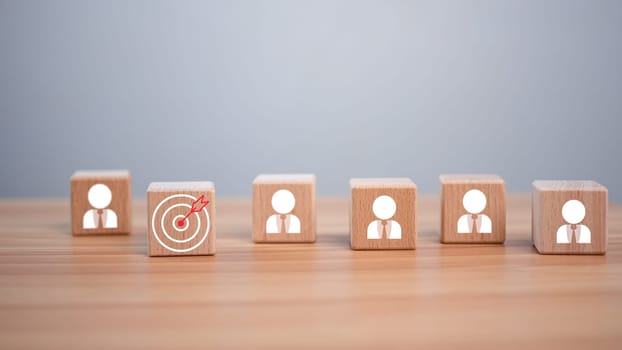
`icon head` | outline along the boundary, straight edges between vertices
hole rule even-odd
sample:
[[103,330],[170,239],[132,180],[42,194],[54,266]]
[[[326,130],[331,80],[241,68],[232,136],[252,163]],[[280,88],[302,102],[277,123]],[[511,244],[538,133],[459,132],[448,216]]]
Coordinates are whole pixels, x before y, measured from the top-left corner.
[[389,196],[385,195],[381,195],[375,199],[373,203],[372,208],[374,214],[378,219],[385,220],[389,219],[395,215],[396,211],[396,202]]
[[463,206],[468,213],[473,214],[479,214],[486,208],[487,200],[485,195],[482,191],[475,189],[471,189],[464,194],[463,199]]
[[112,194],[110,189],[106,185],[102,184],[95,184],[89,189],[88,194],[88,200],[91,206],[97,209],[103,209],[109,206],[111,202],[112,198]]
[[576,200],[569,200],[563,205],[562,210],[562,216],[567,223],[572,224],[577,224],[583,221],[585,217],[586,211],[585,206],[580,201]]
[[290,191],[283,189],[277,191],[273,194],[271,203],[273,208],[277,213],[282,214],[288,214],[294,209],[295,205],[295,199],[294,195]]

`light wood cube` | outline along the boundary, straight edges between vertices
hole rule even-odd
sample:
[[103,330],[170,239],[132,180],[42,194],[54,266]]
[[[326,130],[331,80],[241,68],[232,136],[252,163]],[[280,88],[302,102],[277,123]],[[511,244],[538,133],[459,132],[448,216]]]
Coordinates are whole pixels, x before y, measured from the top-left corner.
[[253,241],[258,242],[314,242],[316,238],[316,176],[311,174],[265,174],[257,176],[253,182]]
[[595,181],[545,181],[539,180],[532,183],[532,242],[540,254],[605,254],[607,247],[607,233],[608,192],[605,187]]
[[506,182],[497,175],[481,174],[453,174],[440,176],[441,190],[441,243],[504,243],[506,235]]
[[73,235],[118,234],[127,234],[131,232],[131,176],[129,171],[121,170],[78,171],[73,174],[70,179],[71,203],[71,225]]
[[216,231],[215,226],[215,185],[211,182],[154,182],[149,185],[147,192],[148,202],[148,220],[149,256],[208,255],[215,254]]
[[415,249],[417,233],[416,224],[416,210],[417,188],[414,182],[407,178],[356,178],[350,180],[351,194],[350,218],[351,246],[354,250],[395,249]]

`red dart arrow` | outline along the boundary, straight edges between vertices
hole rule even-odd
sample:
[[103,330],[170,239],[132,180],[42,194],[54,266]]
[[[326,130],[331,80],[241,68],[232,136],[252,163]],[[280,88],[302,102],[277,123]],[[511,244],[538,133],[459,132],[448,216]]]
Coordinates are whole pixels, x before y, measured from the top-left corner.
[[183,227],[188,217],[194,213],[197,213],[203,210],[209,203],[209,201],[205,201],[204,199],[204,195],[201,195],[198,199],[192,202],[192,206],[189,212],[182,219],[178,220],[177,224],[179,227]]

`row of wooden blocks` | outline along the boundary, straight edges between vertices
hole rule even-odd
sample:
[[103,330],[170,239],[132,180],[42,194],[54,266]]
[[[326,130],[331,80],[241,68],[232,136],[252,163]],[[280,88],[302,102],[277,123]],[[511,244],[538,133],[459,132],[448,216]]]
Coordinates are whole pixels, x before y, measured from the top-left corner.
[[[607,246],[607,188],[593,181],[534,181],[532,187],[532,241],[541,254],[605,254]],[[149,256],[188,255],[215,255],[215,185],[211,182],[153,182],[147,189],[148,210]],[[390,249],[415,249],[417,238],[417,185],[408,178],[351,178],[350,225],[351,248],[357,250]],[[440,238],[442,243],[468,243],[503,244],[506,236],[506,184],[498,175],[442,175],[440,179],[441,187],[441,213]],[[309,174],[286,174],[282,175],[259,175],[253,182],[253,240],[259,243],[314,242],[316,238],[316,177]],[[71,178],[71,198],[72,230],[74,235],[129,233],[131,225],[131,176],[129,171],[78,171]]]

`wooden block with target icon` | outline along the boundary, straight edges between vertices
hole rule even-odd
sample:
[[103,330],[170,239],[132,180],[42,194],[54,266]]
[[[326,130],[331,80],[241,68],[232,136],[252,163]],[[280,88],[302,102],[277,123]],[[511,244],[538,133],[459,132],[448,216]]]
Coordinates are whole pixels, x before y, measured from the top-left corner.
[[152,182],[148,188],[148,218],[149,256],[209,255],[215,254],[215,185],[211,182]]
[[278,242],[282,243],[289,242],[314,242],[316,237],[316,207],[315,199],[316,179],[314,174],[265,174],[257,176],[253,182],[253,241],[258,242]]

